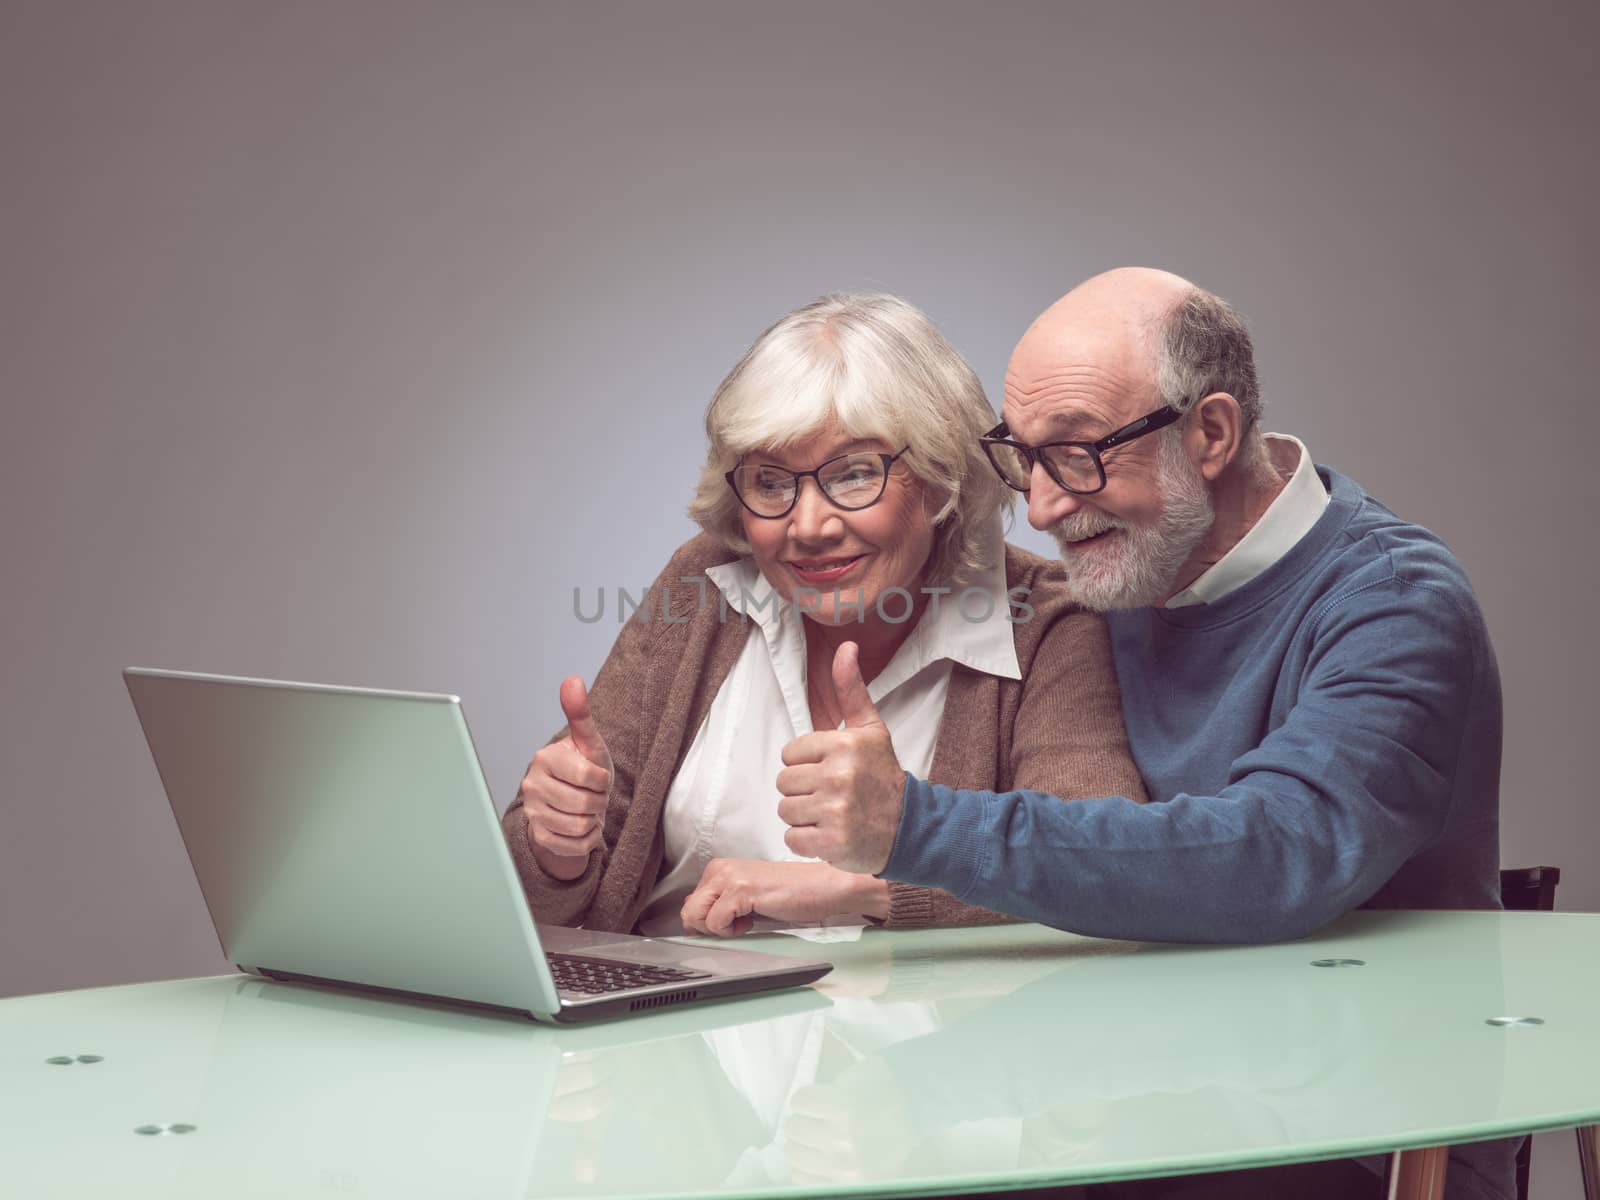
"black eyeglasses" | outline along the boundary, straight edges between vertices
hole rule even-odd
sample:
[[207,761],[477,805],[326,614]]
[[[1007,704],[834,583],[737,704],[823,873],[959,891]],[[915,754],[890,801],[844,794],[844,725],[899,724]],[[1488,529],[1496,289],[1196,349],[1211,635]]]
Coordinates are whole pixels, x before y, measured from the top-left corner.
[[885,490],[891,465],[909,450],[909,445],[894,455],[882,453],[849,453],[826,461],[813,470],[796,472],[771,464],[741,464],[725,474],[726,480],[744,508],[760,519],[775,519],[787,515],[797,504],[801,480],[813,477],[824,497],[837,507],[852,511],[868,508],[880,499]]
[[1013,440],[1004,421],[979,439],[993,467],[1006,485],[1024,494],[1029,491],[1033,464],[1040,461],[1052,480],[1065,490],[1080,495],[1093,494],[1103,489],[1107,483],[1101,453],[1166,427],[1184,415],[1181,411],[1166,405],[1095,441],[1069,441],[1032,445]]

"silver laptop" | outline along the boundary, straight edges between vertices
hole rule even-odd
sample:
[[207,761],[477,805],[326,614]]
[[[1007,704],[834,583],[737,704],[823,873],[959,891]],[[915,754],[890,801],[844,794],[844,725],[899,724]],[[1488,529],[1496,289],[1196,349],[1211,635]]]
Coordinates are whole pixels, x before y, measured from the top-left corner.
[[831,970],[831,964],[780,955],[535,924],[510,857],[459,701],[452,696],[356,689],[130,668],[123,674],[224,952],[238,968],[259,975],[354,987],[514,1011],[542,1020],[572,1022],[811,982]]

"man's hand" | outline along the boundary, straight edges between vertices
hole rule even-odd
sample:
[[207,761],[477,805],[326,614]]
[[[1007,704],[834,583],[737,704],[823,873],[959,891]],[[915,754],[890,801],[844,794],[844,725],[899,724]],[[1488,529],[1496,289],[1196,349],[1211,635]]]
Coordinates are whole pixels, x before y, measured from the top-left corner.
[[716,858],[708,864],[693,892],[686,899],[681,912],[685,933],[731,937],[749,932],[756,917],[814,925],[833,915],[857,913],[881,918],[888,916],[888,889],[884,884],[818,862],[798,863]]
[[785,835],[785,842],[794,853],[821,859],[847,871],[875,875],[887,862],[899,826],[906,775],[897,761],[888,732],[871,701],[860,673],[857,644],[847,641],[838,648],[833,665],[833,680],[846,725],[840,731],[814,732],[791,741],[781,753],[785,767],[777,776],[777,788],[784,797],[778,807],[779,816],[792,827]]
[[612,774],[612,759],[592,715],[583,679],[575,676],[562,681],[559,699],[569,726],[569,734],[537,751],[517,793],[525,809],[529,845],[540,868],[553,878],[565,881],[577,878],[586,870],[589,854],[602,844],[602,828]]

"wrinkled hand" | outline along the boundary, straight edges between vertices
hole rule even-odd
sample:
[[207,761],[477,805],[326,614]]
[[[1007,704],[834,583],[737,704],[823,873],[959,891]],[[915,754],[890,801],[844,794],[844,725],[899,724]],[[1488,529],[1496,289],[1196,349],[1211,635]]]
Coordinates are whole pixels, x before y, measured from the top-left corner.
[[731,937],[749,932],[756,917],[814,925],[833,915],[855,913],[887,917],[887,887],[822,863],[799,863],[736,859],[713,859],[682,907],[681,916],[685,933]]
[[583,680],[575,676],[562,681],[559,699],[569,727],[569,734],[537,751],[522,781],[518,795],[525,810],[529,845],[541,869],[553,878],[566,881],[576,878],[586,870],[589,854],[601,845],[603,823],[612,775],[612,758],[593,718]]
[[847,871],[874,875],[886,865],[899,825],[906,774],[899,765],[886,728],[871,701],[859,669],[858,648],[852,641],[840,645],[831,670],[846,725],[842,730],[810,733],[792,741],[781,751],[785,767],[777,776],[777,788],[784,797],[778,808],[779,816],[792,827],[785,835],[786,845],[797,854],[821,859]]

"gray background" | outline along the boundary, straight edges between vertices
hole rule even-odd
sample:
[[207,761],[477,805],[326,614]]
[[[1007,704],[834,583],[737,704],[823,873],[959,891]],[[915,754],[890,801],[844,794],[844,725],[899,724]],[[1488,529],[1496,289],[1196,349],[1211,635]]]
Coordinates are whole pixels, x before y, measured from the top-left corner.
[[[615,632],[615,588],[641,588],[691,527],[682,513],[702,450],[701,410],[721,374],[774,317],[828,289],[887,288],[926,308],[997,396],[1009,348],[1035,313],[1084,275],[1124,262],[1166,266],[1221,292],[1252,318],[1270,419],[1454,546],[1476,583],[1500,654],[1507,700],[1503,862],[1562,865],[1561,906],[1600,910],[1599,819],[1587,773],[1597,655],[1589,630],[1597,421],[1584,352],[1594,333],[1592,4],[766,4],[7,3],[0,7],[0,342],[4,821],[0,828],[0,995],[213,971],[224,964],[117,671],[129,663],[461,693],[495,793],[508,802],[531,750],[560,722],[555,685],[568,672],[592,673]],[[605,587],[614,612],[598,625],[575,620],[572,589]],[[1020,519],[1018,541],[1048,548]]]

